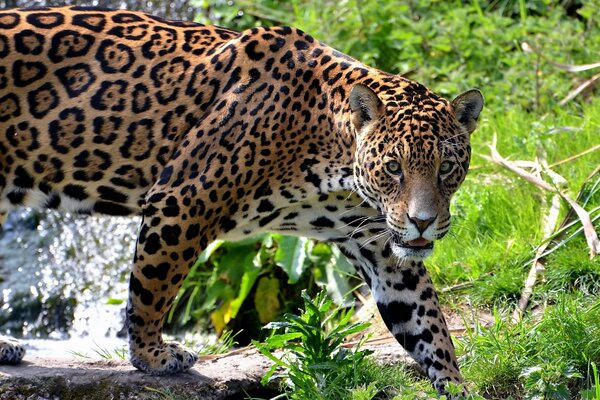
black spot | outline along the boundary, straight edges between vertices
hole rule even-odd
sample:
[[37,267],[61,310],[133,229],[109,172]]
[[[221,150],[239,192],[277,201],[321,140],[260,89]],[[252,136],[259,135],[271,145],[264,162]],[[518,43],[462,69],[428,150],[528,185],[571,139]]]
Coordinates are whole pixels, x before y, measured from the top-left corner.
[[398,342],[410,353],[414,352],[417,344],[418,343],[420,339],[420,335],[414,335],[404,332],[402,333],[396,334],[395,336]]
[[199,236],[200,230],[200,225],[198,224],[193,224],[189,226],[186,232],[186,238],[187,240],[191,240]]
[[182,256],[185,262],[190,260],[196,256],[196,251],[195,249],[190,247],[183,251]]
[[0,98],[0,122],[5,122],[13,117],[17,117],[21,114],[20,109],[19,99],[16,94],[12,93],[7,94],[7,95]]
[[151,265],[146,265],[142,270],[142,272],[146,278],[151,279],[166,280],[168,273],[170,269],[170,264],[165,262],[164,262],[155,267]]
[[161,231],[161,238],[167,245],[172,246],[179,244],[179,238],[181,234],[181,227],[178,225],[163,225]]
[[128,46],[122,43],[117,43],[110,39],[107,39],[102,41],[96,53],[96,60],[98,60],[103,71],[107,73],[127,73],[135,61],[135,56],[133,50]]
[[94,43],[95,39],[92,35],[82,34],[73,30],[63,30],[55,34],[52,38],[51,46],[48,52],[48,56],[52,62],[57,63],[69,58],[79,57],[86,55]]
[[424,289],[420,296],[420,299],[424,301],[428,300],[434,297],[434,292],[432,288],[430,287],[428,287]]
[[161,241],[160,237],[157,233],[153,233],[149,235],[148,234],[144,247],[144,252],[150,255],[155,254],[161,249]]
[[28,93],[27,98],[29,106],[29,112],[36,118],[40,119],[47,115],[50,111],[58,106],[60,100],[57,91],[51,83],[47,82],[35,90]]
[[260,219],[259,220],[259,226],[262,227],[266,226],[268,224],[278,217],[280,214],[279,210]]
[[405,303],[400,301],[393,301],[387,304],[378,302],[377,305],[381,315],[384,321],[391,331],[394,325],[409,322],[412,318],[414,308],[412,304]]
[[59,208],[61,203],[61,199],[59,195],[55,193],[53,193],[47,200],[45,204],[45,207],[51,209],[57,209]]
[[150,306],[153,302],[153,295],[151,292],[147,290],[142,287],[140,294],[140,299],[144,305]]
[[226,216],[224,216],[219,219],[219,223],[223,231],[224,232],[228,232],[232,230],[236,227],[237,223],[233,220]]
[[9,39],[4,35],[0,34],[0,58],[4,58],[8,55],[10,50]]
[[254,195],[254,199],[257,200],[262,197],[270,196],[273,193],[268,180],[265,180],[256,190]]
[[58,69],[55,73],[61,83],[65,88],[70,98],[77,97],[88,89],[96,80],[96,76],[91,71],[89,64],[81,63],[78,64]]
[[264,58],[265,54],[264,52],[256,51],[256,48],[259,44],[258,40],[251,40],[245,47],[245,51],[249,58],[253,61],[258,61]]
[[7,195],[8,200],[14,205],[21,205],[23,202],[25,196],[25,192],[21,191],[10,191]]
[[26,19],[28,23],[38,28],[45,29],[50,29],[60,25],[64,23],[64,17],[61,13],[55,12],[49,12],[47,13],[34,13],[27,15]]
[[128,196],[121,192],[117,191],[112,187],[100,185],[97,190],[99,194],[101,199],[106,200],[112,201],[118,203],[127,203]]
[[414,274],[411,270],[407,269],[402,271],[402,282],[405,288],[406,288],[412,291],[415,291],[420,281],[420,278],[418,274]]
[[309,44],[307,42],[299,40],[298,40],[294,42],[294,46],[295,46],[297,50],[305,50],[309,48]]
[[33,188],[34,184],[34,179],[22,166],[18,166],[15,171],[15,178],[13,184],[18,187],[28,189]]
[[108,201],[97,201],[94,205],[93,210],[94,212],[107,215],[116,216],[128,216],[134,214],[133,210],[125,206]]
[[421,340],[422,340],[427,343],[432,343],[433,341],[433,336],[430,330],[425,328],[421,334]]
[[86,192],[85,188],[83,186],[74,184],[67,184],[63,189],[63,193],[72,198],[81,201],[87,199],[89,196]]
[[80,26],[84,28],[88,29],[94,32],[101,32],[104,28],[106,24],[105,14],[93,13],[95,14],[74,14],[72,21],[73,25]]
[[11,29],[17,26],[20,20],[20,15],[16,13],[0,13],[0,29]]
[[262,213],[263,212],[269,212],[274,210],[274,205],[267,199],[263,199],[259,204],[257,211]]
[[155,305],[155,309],[158,313],[159,312],[161,311],[163,306],[164,306],[165,301],[165,297],[161,297],[157,303]]
[[45,36],[41,34],[29,29],[25,29],[15,34],[14,38],[14,42],[16,51],[22,54],[27,55],[40,55],[44,49]]
[[334,222],[326,217],[322,216],[310,222],[310,224],[318,228],[333,228],[334,226]]

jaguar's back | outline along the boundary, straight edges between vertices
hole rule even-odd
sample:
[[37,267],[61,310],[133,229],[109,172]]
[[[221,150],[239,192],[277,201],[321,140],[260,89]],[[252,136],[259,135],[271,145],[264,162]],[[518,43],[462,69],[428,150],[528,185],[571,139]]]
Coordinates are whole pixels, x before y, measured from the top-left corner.
[[237,35],[235,31],[192,23],[169,21],[143,14],[94,8],[71,7],[0,11],[0,210],[5,211],[17,205],[60,208],[81,212],[97,212],[118,215],[138,213],[145,194],[154,183],[184,134],[196,124],[211,103],[210,78],[202,74],[215,49]]

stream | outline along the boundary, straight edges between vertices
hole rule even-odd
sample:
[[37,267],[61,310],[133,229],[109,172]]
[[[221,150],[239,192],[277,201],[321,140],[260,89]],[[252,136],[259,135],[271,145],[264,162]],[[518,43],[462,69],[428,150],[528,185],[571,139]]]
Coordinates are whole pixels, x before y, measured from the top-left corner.
[[[101,348],[112,348],[120,346],[126,342],[118,337],[123,325],[129,275],[140,218],[91,217],[55,212],[42,212],[25,209],[10,213],[0,233],[0,333],[27,340],[28,354],[36,355],[37,349],[45,356],[68,338],[73,342],[63,344],[76,352],[88,353],[94,343]],[[85,350],[71,347],[79,338],[87,345]]]

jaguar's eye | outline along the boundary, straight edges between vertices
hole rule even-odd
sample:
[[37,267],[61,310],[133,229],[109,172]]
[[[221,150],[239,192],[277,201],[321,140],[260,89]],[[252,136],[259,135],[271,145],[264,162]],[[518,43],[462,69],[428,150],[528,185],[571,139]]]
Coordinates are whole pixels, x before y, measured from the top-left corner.
[[391,174],[398,175],[402,173],[400,163],[396,161],[389,161],[385,164],[387,171]]
[[449,161],[445,161],[441,163],[439,170],[441,174],[446,174],[450,172],[453,168],[453,163]]

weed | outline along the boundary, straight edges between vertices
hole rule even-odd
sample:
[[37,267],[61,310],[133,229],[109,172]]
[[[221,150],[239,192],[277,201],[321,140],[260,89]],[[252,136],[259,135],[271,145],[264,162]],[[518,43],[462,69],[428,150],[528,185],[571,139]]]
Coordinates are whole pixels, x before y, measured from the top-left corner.
[[117,348],[112,349],[112,350],[100,347],[99,345],[95,343],[95,347],[91,350],[103,359],[108,360],[113,360],[115,359],[120,360],[124,360],[128,359],[128,351],[125,347]]
[[596,308],[582,306],[581,296],[564,294],[557,298],[557,303],[547,309],[539,321],[527,320],[513,325],[506,323],[500,312],[495,312],[495,321],[491,326],[486,328],[479,326],[458,342],[459,351],[466,355],[463,367],[467,380],[478,383],[479,392],[495,398],[505,398],[509,396],[548,399],[570,398],[580,390],[584,389],[586,381],[592,382],[591,365],[600,362],[600,324]]
[[[283,330],[283,333],[275,333],[262,343],[254,342],[260,352],[275,363],[263,379],[264,385],[274,378],[277,368],[283,367],[285,372],[281,376],[286,384],[288,396],[293,399],[343,399],[347,394],[349,383],[353,381],[357,368],[370,352],[366,350],[352,350],[341,346],[345,338],[365,329],[369,324],[351,322],[352,311],[343,312],[340,308],[333,308],[333,302],[327,296],[326,291],[321,291],[313,300],[303,291],[304,308],[299,315],[285,314],[282,322],[274,322],[267,324],[266,329]],[[279,348],[284,350],[280,358],[271,353]]]

